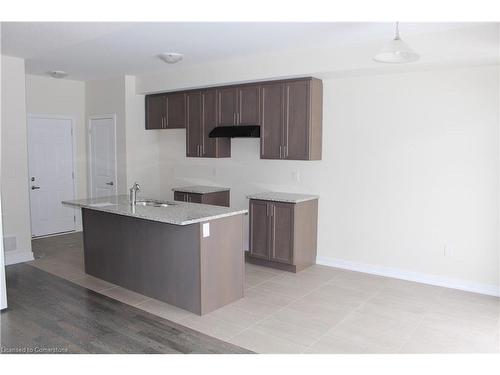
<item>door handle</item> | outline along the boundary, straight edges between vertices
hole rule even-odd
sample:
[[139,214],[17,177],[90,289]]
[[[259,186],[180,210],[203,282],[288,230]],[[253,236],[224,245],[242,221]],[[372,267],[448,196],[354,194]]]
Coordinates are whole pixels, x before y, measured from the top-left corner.
[[31,188],[31,190],[41,189],[39,188],[41,187],[32,185]]
[[111,182],[107,182],[106,185],[113,186],[114,185],[113,181],[109,181]]

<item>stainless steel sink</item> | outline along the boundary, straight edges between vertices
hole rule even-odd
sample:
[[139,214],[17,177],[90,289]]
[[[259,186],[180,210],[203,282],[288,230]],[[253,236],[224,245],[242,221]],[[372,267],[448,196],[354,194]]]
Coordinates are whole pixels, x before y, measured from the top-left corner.
[[143,206],[162,207],[166,207],[176,205],[176,203],[170,202],[166,202],[154,200],[140,200],[136,201],[136,203],[137,206]]

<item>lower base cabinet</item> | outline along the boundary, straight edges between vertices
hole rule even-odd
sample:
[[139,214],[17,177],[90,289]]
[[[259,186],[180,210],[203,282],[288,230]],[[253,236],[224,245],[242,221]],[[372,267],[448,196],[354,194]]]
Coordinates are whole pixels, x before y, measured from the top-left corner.
[[318,199],[295,203],[290,203],[250,199],[250,242],[249,250],[246,254],[247,262],[293,272],[297,272],[316,263],[317,243],[317,221]]
[[179,201],[194,203],[199,203],[213,205],[229,207],[230,205],[230,191],[222,191],[207,193],[194,193],[190,192],[174,191],[174,200]]

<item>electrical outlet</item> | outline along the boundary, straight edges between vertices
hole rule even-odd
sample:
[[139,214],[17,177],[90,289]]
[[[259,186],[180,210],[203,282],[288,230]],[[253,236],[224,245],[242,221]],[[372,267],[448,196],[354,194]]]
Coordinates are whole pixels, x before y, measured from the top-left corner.
[[217,168],[214,167],[212,170],[212,174],[214,177],[217,176]]
[[301,172],[295,171],[293,172],[292,173],[292,180],[295,182],[300,182],[300,173]]

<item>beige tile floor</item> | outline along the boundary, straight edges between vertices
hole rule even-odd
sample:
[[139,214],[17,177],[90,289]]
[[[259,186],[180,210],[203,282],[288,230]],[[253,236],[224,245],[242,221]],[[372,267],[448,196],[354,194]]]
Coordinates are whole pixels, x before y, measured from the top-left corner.
[[450,353],[499,352],[500,315],[498,298],[411,282],[316,265],[296,274],[246,264],[245,274],[246,282],[244,298],[201,317],[167,304],[130,291],[85,274],[83,270],[82,242],[79,233],[33,241],[33,248],[37,258],[31,265],[138,308],[212,336],[260,353]]

